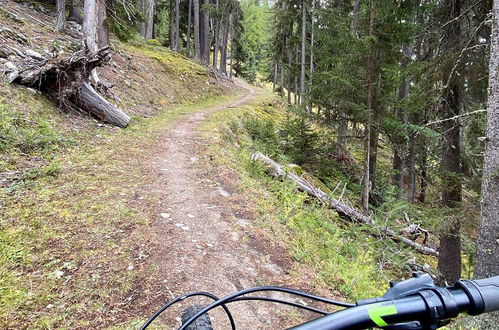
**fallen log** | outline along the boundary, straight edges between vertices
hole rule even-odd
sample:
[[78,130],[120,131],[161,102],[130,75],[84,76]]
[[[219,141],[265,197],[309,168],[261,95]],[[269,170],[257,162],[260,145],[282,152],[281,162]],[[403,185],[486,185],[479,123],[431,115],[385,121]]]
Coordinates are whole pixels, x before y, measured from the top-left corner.
[[123,128],[127,126],[130,120],[129,116],[121,110],[113,105],[96,92],[89,82],[89,76],[93,69],[99,66],[110,58],[110,49],[106,47],[92,53],[83,50],[75,53],[70,57],[60,60],[49,60],[25,61],[25,63],[16,69],[16,74],[11,80],[12,82],[35,88],[50,96],[56,98],[61,105],[65,105],[71,109],[73,105],[107,123]]
[[250,159],[257,161],[262,164],[267,172],[280,180],[287,180],[297,185],[299,190],[305,192],[310,196],[316,198],[342,216],[346,217],[357,223],[365,224],[396,241],[401,242],[411,247],[417,251],[424,254],[438,256],[438,251],[430,247],[421,244],[399,234],[391,228],[377,225],[374,220],[342,202],[329,196],[318,188],[316,188],[304,179],[297,175],[286,170],[286,168],[259,152],[255,152]]

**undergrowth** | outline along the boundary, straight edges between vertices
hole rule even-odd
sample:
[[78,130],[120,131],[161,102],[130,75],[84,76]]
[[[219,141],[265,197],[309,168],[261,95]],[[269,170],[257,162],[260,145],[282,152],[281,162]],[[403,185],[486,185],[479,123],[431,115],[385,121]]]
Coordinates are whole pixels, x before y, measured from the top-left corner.
[[[374,237],[368,228],[357,225],[352,225],[342,219],[333,211],[311,200],[306,194],[298,192],[292,184],[275,180],[266,175],[263,168],[251,161],[250,157],[253,151],[263,152],[282,164],[298,163],[300,167],[286,165],[295,172],[302,167],[314,173],[327,173],[339,180],[334,183],[325,177],[314,178],[318,184],[323,184],[329,193],[354,199],[358,189],[358,183],[349,180],[349,171],[358,171],[334,166],[329,162],[329,168],[314,171],[311,165],[318,160],[322,148],[332,141],[320,135],[313,126],[297,116],[284,111],[282,107],[272,101],[270,96],[260,103],[235,110],[223,111],[215,114],[204,128],[209,134],[205,135],[215,143],[209,148],[209,155],[216,155],[215,160],[224,167],[233,168],[240,176],[241,190],[246,191],[259,214],[258,223],[269,230],[277,241],[286,242],[289,252],[297,262],[314,271],[318,275],[315,284],[324,285],[340,292],[347,298],[358,299],[380,295],[386,292],[388,279],[394,279],[409,276],[411,270],[406,264],[407,259],[414,257],[412,252],[389,240]],[[333,189],[339,181],[346,182],[346,188],[344,192]],[[210,132],[218,128],[219,134],[214,137]],[[314,151],[308,154],[301,152],[305,149]]]

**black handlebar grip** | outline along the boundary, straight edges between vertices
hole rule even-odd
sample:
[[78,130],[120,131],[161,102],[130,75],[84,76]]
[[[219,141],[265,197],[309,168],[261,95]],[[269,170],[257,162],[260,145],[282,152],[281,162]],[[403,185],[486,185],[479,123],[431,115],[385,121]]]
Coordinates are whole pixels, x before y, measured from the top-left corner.
[[488,312],[499,311],[499,276],[489,278],[469,281],[475,285],[482,297],[485,307],[484,312]]
[[465,292],[469,299],[468,314],[473,315],[477,315],[488,312],[499,311],[499,276],[495,276],[487,279],[471,280],[461,280],[456,283],[455,287],[461,289]]

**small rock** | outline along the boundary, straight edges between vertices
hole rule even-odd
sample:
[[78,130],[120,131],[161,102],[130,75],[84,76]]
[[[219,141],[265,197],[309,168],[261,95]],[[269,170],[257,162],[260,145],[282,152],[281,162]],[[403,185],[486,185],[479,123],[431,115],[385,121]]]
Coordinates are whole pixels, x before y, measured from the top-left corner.
[[191,218],[195,218],[195,216],[191,214],[187,214],[188,217]]
[[207,243],[208,248],[209,247],[213,247],[214,245],[210,243]]
[[134,266],[131,264],[130,264],[127,269],[128,270],[130,271],[134,269]]
[[45,58],[39,53],[33,50],[29,49],[25,51],[26,55],[32,58],[39,60],[45,60]]
[[160,216],[165,219],[166,219],[170,218],[170,214],[166,213],[161,213]]
[[54,272],[54,277],[58,279],[62,278],[64,275],[65,274],[64,271],[58,270]]

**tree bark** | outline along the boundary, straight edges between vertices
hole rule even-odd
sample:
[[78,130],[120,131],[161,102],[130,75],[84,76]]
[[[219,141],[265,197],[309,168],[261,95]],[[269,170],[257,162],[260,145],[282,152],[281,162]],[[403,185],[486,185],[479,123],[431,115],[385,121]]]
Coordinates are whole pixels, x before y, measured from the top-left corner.
[[[223,19],[218,18],[214,18],[216,19],[216,21],[214,25],[214,42],[213,63],[213,68],[216,70],[218,66],[219,43],[220,28],[223,20]],[[216,0],[216,8],[218,12],[219,4],[219,0]]]
[[305,107],[306,105],[304,101],[305,89],[305,81],[306,59],[306,19],[307,15],[306,4],[306,0],[302,0],[302,20],[301,43],[301,67],[300,84],[300,88],[301,104]]
[[482,191],[482,207],[480,228],[477,242],[476,265],[475,278],[482,278],[499,275],[499,159],[499,48],[499,0],[494,0],[493,7],[493,12],[491,46],[489,69],[489,87],[487,116],[486,143],[483,174]]
[[189,1],[188,6],[188,21],[186,37],[186,57],[190,58],[191,37],[192,21],[192,1],[194,0],[187,0]]
[[223,33],[222,48],[220,68],[221,72],[225,75],[227,75],[227,47],[229,36],[229,27],[231,23],[232,18],[232,14],[229,14],[228,19],[227,18],[224,20],[228,22],[225,24],[223,24],[224,28]]
[[[457,51],[461,35],[459,18],[460,14],[460,0],[447,0],[446,4],[449,12],[448,18],[452,19],[445,29],[443,39],[444,56],[450,57],[442,67],[442,81],[444,86],[449,85],[444,91],[441,109],[444,119],[452,118],[459,115],[462,99],[461,78],[457,75],[450,77],[453,67],[455,63],[450,54]],[[443,121],[442,128],[443,135],[442,152],[442,194],[441,201],[443,206],[451,208],[458,208],[462,198],[461,193],[462,185],[460,175],[460,125],[458,119]],[[443,226],[440,238],[438,270],[443,280],[450,284],[456,282],[461,276],[461,251],[460,228],[460,216],[456,215],[448,218]]]
[[175,0],[175,47],[174,47],[176,52],[179,52],[180,50],[180,4],[180,0]]
[[[489,84],[487,118],[486,141],[483,175],[482,190],[481,219],[476,250],[476,259],[475,278],[479,279],[499,275],[499,162],[499,49],[499,0],[494,0],[492,14],[492,27],[491,44],[489,68]],[[499,312],[485,314],[480,322],[486,325],[499,324]]]
[[201,43],[200,38],[201,40],[200,33],[200,7],[199,0],[192,0],[193,2],[194,28],[194,40],[195,58],[197,61],[201,61]]
[[204,9],[201,9],[201,60],[203,64],[208,65],[210,58],[210,16],[207,8],[205,7],[209,5],[209,0],[203,0]]
[[109,33],[108,28],[106,24],[107,13],[107,9],[104,0],[97,0],[97,4],[96,8],[97,12],[97,48],[100,49],[109,46]]
[[64,29],[64,27],[66,19],[66,1],[64,0],[56,0],[56,22],[55,26],[58,31],[60,31]]
[[81,2],[77,0],[70,0],[70,2],[66,4],[69,8],[69,16],[66,21],[73,21],[79,24],[83,24],[83,18],[82,11]]
[[86,46],[89,51],[93,52],[97,50],[97,44],[96,40],[97,36],[97,25],[98,21],[97,14],[96,0],[84,0],[84,11],[83,34],[83,39]]
[[142,12],[146,18],[145,22],[141,22],[141,35],[145,40],[149,40],[153,38],[154,24],[155,1],[156,0],[143,0],[141,1],[142,7]]
[[[364,213],[368,215],[369,209],[369,199],[371,187],[370,169],[371,163],[371,154],[370,156],[371,148],[371,114],[373,110],[373,103],[374,83],[373,78],[374,72],[374,56],[372,46],[370,46],[368,58],[367,79],[368,88],[367,95],[367,119],[365,125],[365,140],[364,147],[365,151],[363,184],[361,198]],[[369,34],[371,37],[374,33],[374,15],[375,11],[374,4],[371,4],[370,13]]]

